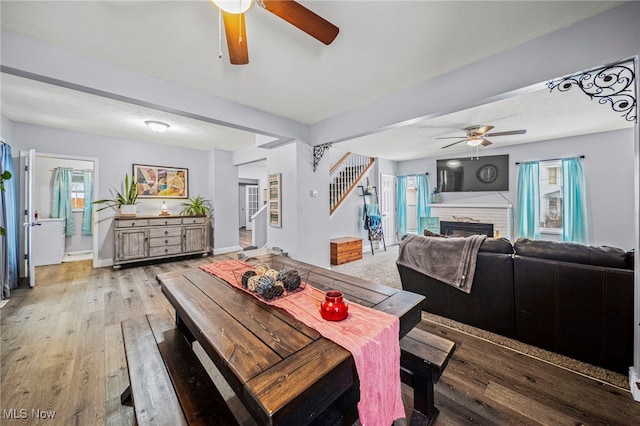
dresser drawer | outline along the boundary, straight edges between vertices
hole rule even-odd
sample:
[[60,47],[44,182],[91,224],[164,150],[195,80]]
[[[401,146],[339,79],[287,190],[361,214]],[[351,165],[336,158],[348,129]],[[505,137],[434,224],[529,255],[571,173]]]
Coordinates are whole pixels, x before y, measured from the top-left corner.
[[182,253],[181,246],[182,245],[173,245],[175,246],[157,247],[153,247],[149,249],[149,255],[150,257],[170,255],[174,254],[178,254]]
[[207,218],[205,217],[185,217],[183,218],[182,219],[182,223],[185,224],[205,224]]
[[146,219],[120,219],[115,221],[115,227],[118,228],[124,228],[143,227],[148,226],[148,220]]
[[170,237],[175,236],[181,236],[182,232],[182,227],[166,227],[168,228],[161,227],[156,228],[150,228],[150,232],[149,234],[150,238]]
[[150,243],[150,247],[162,247],[176,245],[180,245],[181,243],[181,239],[183,239],[179,236],[170,236],[172,237],[154,238],[150,238],[149,243]]
[[170,226],[181,225],[182,221],[181,218],[159,218],[155,219],[149,219],[149,225],[152,226]]

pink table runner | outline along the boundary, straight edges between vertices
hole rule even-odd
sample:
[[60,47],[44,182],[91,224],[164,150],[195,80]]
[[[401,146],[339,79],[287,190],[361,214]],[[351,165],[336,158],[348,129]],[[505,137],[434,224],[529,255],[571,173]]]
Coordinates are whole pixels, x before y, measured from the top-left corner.
[[[396,419],[405,417],[401,395],[400,368],[399,319],[392,315],[353,303],[349,303],[349,314],[347,319],[338,322],[326,321],[319,315],[320,304],[325,298],[325,293],[307,284],[304,289],[288,296],[265,303],[285,310],[298,320],[319,332],[322,336],[331,340],[350,351],[354,359],[360,383],[360,398],[358,409],[361,424],[365,426],[389,426]],[[237,260],[232,260],[200,266],[202,269],[224,280],[228,283],[252,295],[257,296],[237,283],[234,271],[252,270],[251,266]]]

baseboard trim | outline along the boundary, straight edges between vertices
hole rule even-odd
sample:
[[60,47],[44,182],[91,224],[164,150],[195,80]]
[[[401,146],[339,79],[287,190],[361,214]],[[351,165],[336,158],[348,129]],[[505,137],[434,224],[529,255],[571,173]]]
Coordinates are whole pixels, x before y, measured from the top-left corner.
[[98,259],[94,264],[94,268],[109,267],[113,266],[113,260],[111,259]]
[[629,372],[629,382],[631,392],[634,400],[640,403],[640,378],[637,371],[636,371],[635,367],[630,367]]
[[214,248],[213,250],[213,254],[216,255],[224,254],[233,252],[242,251],[242,247],[238,246],[231,246],[233,247]]

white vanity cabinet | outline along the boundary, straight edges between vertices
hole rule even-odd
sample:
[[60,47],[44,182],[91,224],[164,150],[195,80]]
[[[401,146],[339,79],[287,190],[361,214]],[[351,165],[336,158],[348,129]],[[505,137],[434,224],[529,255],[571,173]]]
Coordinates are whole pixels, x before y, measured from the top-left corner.
[[208,233],[208,221],[206,217],[155,216],[119,216],[114,219],[114,268],[119,268],[122,264],[197,254],[208,255],[207,237]]

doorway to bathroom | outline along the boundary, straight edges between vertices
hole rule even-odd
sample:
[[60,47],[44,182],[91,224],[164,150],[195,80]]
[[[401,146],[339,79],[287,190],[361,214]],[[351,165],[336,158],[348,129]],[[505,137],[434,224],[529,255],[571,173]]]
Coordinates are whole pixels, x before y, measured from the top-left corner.
[[[95,182],[97,159],[71,156],[63,156],[36,152],[33,165],[31,169],[33,186],[32,191],[32,207],[35,220],[40,225],[33,227],[32,260],[33,266],[94,259],[95,247],[95,237],[98,229],[94,229],[92,204]],[[69,204],[65,209],[64,204]]]

